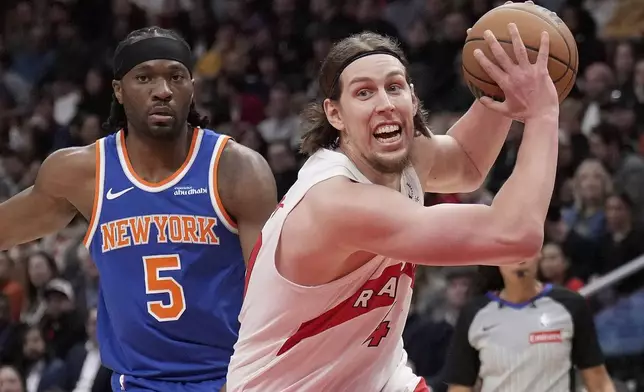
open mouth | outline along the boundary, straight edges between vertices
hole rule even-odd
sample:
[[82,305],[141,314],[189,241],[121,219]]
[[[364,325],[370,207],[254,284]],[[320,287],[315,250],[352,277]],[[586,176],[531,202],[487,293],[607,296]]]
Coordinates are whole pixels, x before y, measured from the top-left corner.
[[400,140],[402,136],[402,130],[400,125],[390,124],[384,125],[378,127],[374,133],[374,137],[381,143],[385,144],[394,143]]

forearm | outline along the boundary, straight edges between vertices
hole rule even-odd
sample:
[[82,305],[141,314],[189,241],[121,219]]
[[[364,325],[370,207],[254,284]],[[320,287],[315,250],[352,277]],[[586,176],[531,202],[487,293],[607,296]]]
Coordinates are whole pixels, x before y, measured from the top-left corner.
[[554,187],[556,173],[558,149],[558,119],[556,115],[550,115],[527,120],[513,173],[498,193],[493,202],[492,207],[498,210],[506,218],[515,220],[519,218],[526,223],[543,225],[550,203]]
[[511,119],[490,109],[487,108],[477,100],[470,108],[449,130],[447,134],[455,139],[469,159],[475,170],[479,175],[479,181],[483,181],[497,158],[507,136],[512,123]]

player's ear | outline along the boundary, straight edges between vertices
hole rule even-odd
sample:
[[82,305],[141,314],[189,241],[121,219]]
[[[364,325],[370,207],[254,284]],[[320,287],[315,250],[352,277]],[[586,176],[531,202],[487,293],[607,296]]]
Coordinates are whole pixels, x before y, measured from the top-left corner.
[[123,104],[122,99],[122,90],[121,81],[117,80],[112,80],[112,85],[114,93],[115,96],[119,104]]
[[410,83],[411,95],[412,95],[413,111],[413,116],[417,116],[416,115],[418,111],[419,101],[415,93],[414,86],[414,85]]
[[344,125],[338,108],[337,103],[328,98],[324,100],[323,105],[327,120],[334,128],[340,131],[344,130]]

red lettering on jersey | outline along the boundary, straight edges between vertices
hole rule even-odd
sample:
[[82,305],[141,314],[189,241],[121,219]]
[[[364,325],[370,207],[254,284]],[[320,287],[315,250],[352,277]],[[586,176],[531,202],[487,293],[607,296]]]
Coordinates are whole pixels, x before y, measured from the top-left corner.
[[368,281],[349,298],[317,317],[301,324],[298,330],[282,345],[277,354],[280,355],[286,352],[303,340],[317,335],[327,330],[379,308],[392,306],[394,302],[399,278],[403,275],[409,276],[413,280],[414,266],[409,263],[400,263],[385,268],[379,277]]
[[257,258],[260,249],[262,245],[262,233],[260,232],[259,236],[251,252],[248,262],[245,278],[244,297],[246,293],[248,286],[251,274]]
[[365,341],[365,344],[368,340],[368,347],[376,347],[380,345],[381,340],[385,338],[388,334],[390,329],[389,325],[390,321],[382,321],[378,326],[372,333]]
[[563,341],[561,330],[557,330],[553,331],[546,331],[531,333],[529,336],[529,340],[530,344],[549,343],[559,343]]

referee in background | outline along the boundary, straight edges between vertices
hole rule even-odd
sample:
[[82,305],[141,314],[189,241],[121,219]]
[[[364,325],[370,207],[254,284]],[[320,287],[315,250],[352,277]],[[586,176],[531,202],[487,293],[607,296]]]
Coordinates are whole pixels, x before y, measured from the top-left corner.
[[605,368],[592,317],[584,298],[578,294],[561,287],[542,283],[537,278],[539,257],[517,264],[499,267],[481,266],[479,276],[479,288],[483,295],[473,300],[460,312],[441,379],[448,385],[448,392],[473,392],[477,381],[481,382],[481,392],[574,392],[574,368],[580,370],[583,381],[588,392],[615,392],[615,388]]

